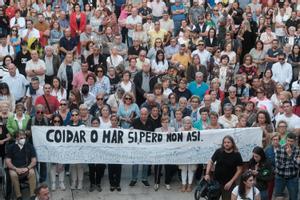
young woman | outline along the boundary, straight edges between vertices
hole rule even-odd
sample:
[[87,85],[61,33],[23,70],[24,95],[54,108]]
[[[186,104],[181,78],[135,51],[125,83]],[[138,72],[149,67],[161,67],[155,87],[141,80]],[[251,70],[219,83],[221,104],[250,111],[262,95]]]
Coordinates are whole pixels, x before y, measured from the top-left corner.
[[246,76],[246,83],[250,84],[252,81],[254,77],[258,77],[259,73],[257,69],[257,67],[253,62],[252,56],[249,54],[247,54],[244,56],[243,63],[239,68],[238,73]]
[[268,145],[270,141],[270,135],[273,131],[274,130],[269,113],[265,110],[261,110],[257,112],[257,114],[256,123],[252,125],[254,126],[252,127],[261,127],[263,131],[263,145],[264,147]]
[[[121,178],[122,164],[108,164],[108,173],[110,185],[110,191],[112,192],[116,189],[119,193],[121,190],[120,184]],[[119,125],[119,119],[117,115],[116,114],[112,114],[110,117],[111,124],[111,128],[120,128]]]
[[135,91],[135,89],[133,81],[131,81],[131,73],[129,71],[125,70],[123,73],[122,77],[122,81],[120,81],[119,86],[124,89],[125,92],[130,92],[134,93]]
[[267,159],[263,148],[258,146],[253,149],[252,154],[253,155],[249,162],[249,168],[251,171],[255,179],[255,185],[260,192],[261,200],[268,200],[268,194],[267,190],[268,188],[268,184],[273,178],[273,171],[271,162]]
[[300,63],[300,45],[296,44],[292,47],[292,51],[290,55],[288,55],[288,63],[290,63],[292,65],[293,69],[293,81],[296,81],[298,79],[298,75],[300,71],[299,69]]
[[151,67],[152,71],[155,75],[159,75],[164,74],[167,72],[169,65],[168,67],[168,62],[165,58],[165,55],[163,50],[157,50],[155,59],[152,60],[152,64]]
[[[181,179],[182,183],[181,192],[191,192],[192,190],[192,184],[194,176],[194,174],[197,168],[197,165],[191,164],[187,165],[180,165],[178,166],[181,171]],[[192,126],[192,118],[188,116],[183,118],[183,127],[178,130],[180,131],[191,131],[195,130]]]
[[228,56],[229,60],[229,65],[234,68],[237,61],[237,55],[235,51],[233,49],[232,44],[233,43],[229,42],[225,44],[225,47],[223,51],[221,52],[221,56],[226,55]]
[[195,54],[192,58],[192,62],[188,64],[188,66],[186,70],[186,77],[188,82],[194,81],[196,72],[202,72],[203,74],[203,80],[206,81],[208,76],[208,73],[206,67],[203,65],[201,65],[200,58],[198,54]]
[[56,53],[58,52],[59,42],[60,40],[63,36],[63,31],[62,31],[60,26],[59,21],[54,21],[51,26],[50,36],[49,41],[50,45],[52,45],[53,46]]
[[163,42],[160,38],[156,38],[158,39],[155,39],[154,46],[150,48],[149,52],[148,50],[147,58],[149,58],[149,60],[154,60],[158,50],[162,50],[164,49]]
[[[105,168],[106,167],[105,164],[90,164],[88,165],[89,169],[89,175],[90,185],[89,192],[93,192],[96,188],[98,192],[100,192],[102,191],[101,184],[101,180],[104,174]],[[91,127],[98,128],[100,128],[100,122],[99,118],[94,117],[91,121]]]
[[18,31],[17,27],[13,27],[11,30],[11,34],[7,36],[7,44],[12,46],[15,53],[16,56],[17,54],[17,53],[21,51],[21,39],[18,33]]
[[62,87],[61,82],[59,78],[58,77],[54,77],[52,83],[52,90],[51,95],[55,96],[59,102],[60,101],[63,99],[67,99],[67,93],[63,86]]
[[254,185],[254,177],[252,173],[252,171],[247,171],[243,173],[241,177],[240,184],[233,189],[231,197],[231,200],[241,200],[245,199],[252,200],[260,200],[260,192]]
[[223,129],[223,126],[222,125],[218,123],[219,116],[217,112],[215,112],[213,111],[209,113],[210,123],[210,125],[206,128],[209,129]]
[[255,44],[255,47],[251,49],[249,53],[252,57],[253,59],[253,63],[257,65],[259,72],[259,74],[264,73],[266,69],[265,60],[266,52],[263,50],[264,48],[263,44],[264,45],[262,41],[258,40]]
[[266,97],[269,99],[271,98],[271,97],[274,93],[276,87],[276,83],[272,78],[273,74],[271,69],[266,69],[264,73],[263,74],[263,78],[261,80],[261,87],[264,89]]
[[100,122],[100,128],[103,129],[107,129],[111,127],[110,115],[111,113],[109,112],[111,112],[109,107],[108,105],[104,105],[100,110],[101,115],[100,116],[99,118]]
[[[63,164],[59,164],[53,163],[52,162],[50,170],[51,182],[51,190],[54,191],[56,190],[56,174],[58,174],[59,188],[62,190],[66,190],[64,182],[65,174],[65,169]],[[52,126],[63,126],[63,121],[62,117],[58,114],[54,114],[52,117],[51,122]]]
[[242,172],[243,161],[240,153],[239,152],[234,140],[231,136],[224,136],[222,143],[222,147],[216,150],[211,159],[208,163],[206,170],[205,180],[210,180],[211,171],[215,162],[214,178],[221,184],[221,194],[223,200],[231,200],[231,192],[235,186],[235,181],[238,179]]

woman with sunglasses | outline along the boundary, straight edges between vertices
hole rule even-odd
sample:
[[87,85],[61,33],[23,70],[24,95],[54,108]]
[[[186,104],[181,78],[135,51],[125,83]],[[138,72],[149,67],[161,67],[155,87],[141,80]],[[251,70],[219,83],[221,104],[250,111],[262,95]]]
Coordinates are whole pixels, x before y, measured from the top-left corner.
[[[98,192],[100,192],[102,191],[101,184],[101,180],[104,174],[105,168],[106,167],[105,164],[88,164],[89,170],[89,177],[90,185],[89,192],[93,192],[96,188]],[[94,116],[91,120],[91,127],[98,128],[100,128],[100,123],[101,125],[99,118],[95,117]]]
[[[72,190],[76,189],[81,190],[83,187],[83,179],[84,173],[83,164],[72,164],[70,165],[71,175],[71,188]],[[73,109],[71,112],[71,119],[68,125],[73,127],[84,126],[82,123],[82,122],[79,115],[79,110],[77,109]]]
[[[64,165],[62,164],[52,163],[51,166],[50,170],[51,182],[51,190],[54,191],[56,190],[56,174],[58,174],[59,187],[61,190],[65,190],[66,189],[65,187],[64,180],[65,176],[65,172]],[[52,117],[51,121],[51,125],[54,126],[63,126],[63,121],[62,117],[58,114],[54,114]]]
[[135,102],[135,99],[133,94],[128,92],[126,92],[123,97],[123,99],[119,107],[117,114],[119,116],[120,120],[120,126],[123,128],[129,128],[131,125],[134,119],[139,117],[140,115],[140,110],[138,106]]
[[20,53],[21,47],[21,39],[18,33],[18,31],[17,27],[12,27],[11,32],[7,37],[8,44],[13,47],[15,54],[16,55],[19,51]]
[[62,99],[61,101],[60,99],[60,105],[58,110],[56,114],[59,114],[62,118],[64,126],[65,124],[66,126],[69,122],[71,118],[71,114],[70,110],[68,106],[67,100],[66,99]]
[[251,170],[244,172],[241,177],[241,179],[239,185],[234,188],[231,195],[231,200],[240,200],[244,199],[251,200],[261,200],[260,193],[260,192],[254,185],[254,176]]
[[150,48],[149,52],[148,50],[147,58],[149,58],[149,60],[154,60],[158,50],[162,50],[164,49],[163,42],[160,38],[156,38],[154,44],[154,46]]
[[107,95],[111,94],[110,93],[110,82],[109,78],[105,75],[105,71],[108,71],[103,69],[105,68],[102,66],[98,66],[96,69],[97,81],[96,83],[99,84],[100,88],[100,92],[105,93]]

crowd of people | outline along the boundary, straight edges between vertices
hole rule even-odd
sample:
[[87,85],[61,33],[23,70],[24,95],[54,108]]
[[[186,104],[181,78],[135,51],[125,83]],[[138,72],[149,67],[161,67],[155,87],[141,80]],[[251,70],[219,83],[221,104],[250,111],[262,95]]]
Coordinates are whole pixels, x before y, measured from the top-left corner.
[[[284,190],[286,186],[290,200],[298,200],[300,157],[298,139],[300,126],[300,0],[295,0],[165,0],[19,0],[0,0],[0,155],[7,166],[17,200],[22,199],[19,183],[20,177],[28,178],[32,198],[36,187],[35,169],[38,165],[39,182],[44,183],[50,171],[51,190],[65,190],[65,175],[71,174],[71,189],[83,189],[84,164],[69,165],[53,164],[47,170],[47,163],[38,162],[32,142],[31,126],[76,126],[97,127],[103,129],[113,128],[136,129],[161,132],[256,127],[263,129],[262,146],[254,148],[253,157],[246,165],[248,169],[245,173],[245,166],[233,138],[226,136],[223,140],[222,147],[213,154],[207,165],[164,165],[166,190],[171,190],[172,177],[178,170],[182,185],[181,192],[192,192],[194,179],[200,179],[203,173],[205,180],[215,179],[220,183],[222,200],[235,199],[267,200],[285,195]],[[102,191],[101,180],[107,166],[111,191],[121,191],[122,164],[88,164],[90,183],[89,191]],[[144,185],[149,187],[148,176],[154,170],[154,190],[159,190],[163,165],[156,165],[152,168],[143,164],[141,180]],[[139,166],[132,166],[132,179],[129,185],[134,188],[138,179]]]

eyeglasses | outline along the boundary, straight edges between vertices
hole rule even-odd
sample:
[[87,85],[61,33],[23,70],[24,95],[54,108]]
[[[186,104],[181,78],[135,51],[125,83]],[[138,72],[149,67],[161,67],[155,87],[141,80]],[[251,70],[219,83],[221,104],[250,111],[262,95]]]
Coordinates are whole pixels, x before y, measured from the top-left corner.
[[198,103],[198,101],[190,101],[193,103]]
[[144,54],[140,55],[140,57],[145,57],[147,55],[142,55]]
[[125,100],[132,100],[132,98],[128,97],[126,97]]
[[278,128],[286,128],[288,126],[278,126]]
[[102,100],[104,99],[102,98],[96,98],[97,101]]
[[200,46],[204,46],[204,44],[202,43],[200,44],[198,45]]
[[97,73],[101,72],[102,74],[103,70],[97,70]]
[[12,32],[16,32],[18,31],[13,29]]
[[60,120],[54,120],[53,123],[60,123]]
[[278,58],[278,60],[286,60],[283,58]]
[[41,111],[37,110],[39,111],[36,111],[36,114],[43,114],[45,112]]
[[72,114],[72,116],[78,116],[78,114]]
[[163,43],[160,41],[156,41],[156,43]]

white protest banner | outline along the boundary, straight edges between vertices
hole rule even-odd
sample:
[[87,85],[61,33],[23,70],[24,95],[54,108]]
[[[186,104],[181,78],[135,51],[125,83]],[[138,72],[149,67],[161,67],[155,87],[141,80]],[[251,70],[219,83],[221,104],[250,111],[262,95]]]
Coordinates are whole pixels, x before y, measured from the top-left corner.
[[229,135],[233,136],[242,155],[243,161],[247,161],[251,158],[253,147],[262,145],[262,130],[258,128],[226,129],[182,132],[160,133],[131,129],[99,129],[83,127],[32,126],[33,143],[37,153],[38,161],[42,162],[61,163],[100,163],[123,164],[186,164],[207,163],[216,149],[220,147],[224,136]]

